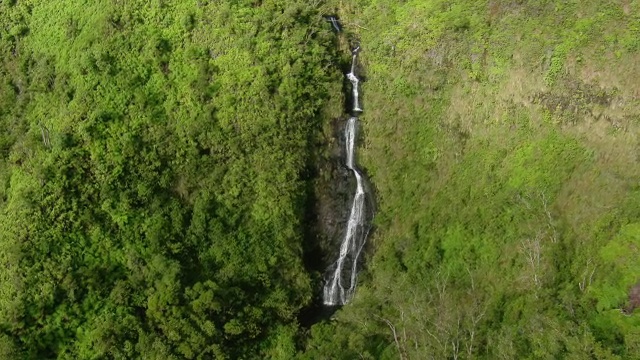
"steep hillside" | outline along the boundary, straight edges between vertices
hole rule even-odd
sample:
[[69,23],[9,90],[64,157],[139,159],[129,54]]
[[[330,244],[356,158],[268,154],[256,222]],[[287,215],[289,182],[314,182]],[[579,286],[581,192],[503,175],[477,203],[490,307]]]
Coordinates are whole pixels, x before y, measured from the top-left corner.
[[345,28],[361,40],[364,71],[361,161],[375,186],[378,206],[372,247],[356,298],[329,321],[312,327],[304,356],[310,359],[396,358],[413,359],[476,358],[497,359],[549,358],[640,358],[640,320],[634,310],[640,300],[629,296],[640,281],[640,156],[640,1],[491,1],[455,2],[440,0],[334,2]]
[[334,38],[318,11],[304,1],[224,1],[220,2],[114,1],[91,2],[19,0],[0,3],[0,48],[3,55],[0,78],[0,359],[92,358],[200,359],[290,357],[295,348],[298,311],[311,302],[313,285],[302,260],[311,159],[322,125],[321,111],[331,93],[340,92],[340,71],[332,65]]
[[[0,3],[0,198],[0,359],[355,359],[558,359],[640,359],[640,354],[640,123],[640,1],[583,1],[299,0],[137,1],[10,0]],[[354,298],[331,317],[305,329],[320,311],[310,305],[322,295],[322,270],[337,249],[351,192],[339,147],[345,108],[343,68],[354,40],[360,41],[358,76],[362,78],[358,163],[374,189],[376,214]],[[338,15],[345,31],[337,36],[323,15]]]

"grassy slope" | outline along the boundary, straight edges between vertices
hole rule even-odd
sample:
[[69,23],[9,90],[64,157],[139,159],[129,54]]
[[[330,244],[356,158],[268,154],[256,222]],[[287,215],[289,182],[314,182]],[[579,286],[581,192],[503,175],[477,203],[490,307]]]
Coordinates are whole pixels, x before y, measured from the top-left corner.
[[[640,119],[640,44],[639,1],[577,2],[524,1],[512,2],[479,1],[463,3],[437,0],[395,1],[335,2],[346,28],[361,39],[367,80],[364,86],[363,140],[360,159],[376,188],[379,205],[371,256],[356,300],[337,314],[335,323],[315,326],[307,351],[308,356],[396,358],[399,353],[408,358],[443,357],[530,358],[607,358],[640,356],[636,317],[627,317],[618,310],[626,304],[628,289],[640,279],[636,262],[640,237],[640,166],[638,162]],[[330,355],[340,342],[349,351]]]

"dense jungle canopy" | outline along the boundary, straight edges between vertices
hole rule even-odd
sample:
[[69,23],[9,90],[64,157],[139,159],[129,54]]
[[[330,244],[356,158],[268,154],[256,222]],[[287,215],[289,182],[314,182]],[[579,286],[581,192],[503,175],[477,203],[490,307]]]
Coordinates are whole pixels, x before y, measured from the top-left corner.
[[[640,359],[640,131],[640,0],[575,1],[327,0],[152,0],[4,0],[0,6],[0,359]],[[377,210],[355,299],[328,317],[314,316],[326,264],[337,241],[326,233],[326,212],[333,207],[340,167],[340,128],[344,123],[344,66],[349,60],[349,45],[360,42],[363,108],[358,154],[376,197]],[[338,15],[345,31],[337,35],[323,15]]]

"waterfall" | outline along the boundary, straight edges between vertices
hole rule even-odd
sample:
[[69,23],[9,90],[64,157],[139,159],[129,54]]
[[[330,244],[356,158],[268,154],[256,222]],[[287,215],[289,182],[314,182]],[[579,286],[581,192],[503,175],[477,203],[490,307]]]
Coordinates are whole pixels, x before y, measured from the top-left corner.
[[333,16],[329,16],[325,18],[327,18],[327,21],[331,22],[332,25],[334,29],[338,32],[342,31],[339,23],[337,19]]
[[359,102],[359,95],[358,91],[359,81],[355,73],[355,67],[357,56],[360,48],[358,45],[352,52],[352,60],[351,71],[346,75],[348,79],[352,84],[353,106],[353,112],[362,112]]
[[358,258],[363,247],[367,233],[367,229],[365,215],[365,194],[362,176],[354,164],[357,123],[357,117],[352,117],[348,120],[345,132],[346,156],[346,166],[354,173],[356,180],[356,190],[352,204],[345,234],[340,247],[339,256],[334,266],[330,279],[324,287],[324,296],[323,298],[325,305],[342,305],[348,302],[353,295],[356,285]]
[[[356,180],[356,189],[350,211],[346,229],[340,246],[338,258],[328,269],[328,278],[323,291],[323,303],[328,306],[343,305],[350,301],[355,291],[357,281],[358,259],[363,248],[368,233],[369,225],[367,221],[366,195],[363,176],[358,169],[355,162],[355,153],[358,125],[358,117],[353,116],[348,119],[345,128],[345,152],[346,156],[345,163],[347,168],[353,172]],[[345,75],[352,85],[353,106],[352,111],[354,115],[363,111],[360,105],[359,96],[359,80],[356,74],[356,62],[360,48],[359,46],[352,50],[352,60],[350,72]],[[340,29],[336,20],[332,16],[331,21],[336,29]]]

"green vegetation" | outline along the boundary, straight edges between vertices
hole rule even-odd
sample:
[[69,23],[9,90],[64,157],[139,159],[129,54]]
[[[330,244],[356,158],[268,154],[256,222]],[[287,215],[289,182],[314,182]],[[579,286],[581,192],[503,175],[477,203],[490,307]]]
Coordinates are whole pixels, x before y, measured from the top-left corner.
[[364,133],[360,159],[376,188],[379,208],[365,273],[355,301],[338,312],[332,321],[313,326],[306,349],[308,359],[429,359],[483,358],[488,359],[639,359],[639,315],[631,315],[629,290],[640,281],[638,262],[640,239],[640,132],[639,1],[477,1],[363,1],[336,4],[346,28],[362,41],[362,57],[368,81],[362,86],[366,110],[362,117]]
[[332,65],[334,37],[318,13],[303,1],[145,2],[20,1],[0,4],[0,47],[4,55],[1,68],[0,159],[0,352],[3,358],[145,358],[149,359],[287,357],[294,351],[298,312],[312,297],[311,279],[302,264],[302,221],[307,202],[306,172],[316,136],[322,130],[321,108],[342,77]]
[[[299,0],[133,1],[12,0],[0,3],[0,211],[0,359],[357,359],[558,359],[640,359],[640,286],[640,264],[640,1],[526,1],[365,0],[312,2]],[[305,329],[298,324],[302,309],[311,305],[321,286],[320,273],[304,266],[303,254],[310,249],[328,249],[324,234],[309,234],[324,227],[313,223],[315,211],[331,209],[332,180],[331,157],[335,155],[335,120],[342,112],[340,64],[348,60],[348,41],[361,40],[364,112],[359,163],[366,169],[375,190],[377,213],[356,298],[328,319]],[[347,32],[336,36],[321,15],[337,12]]]

